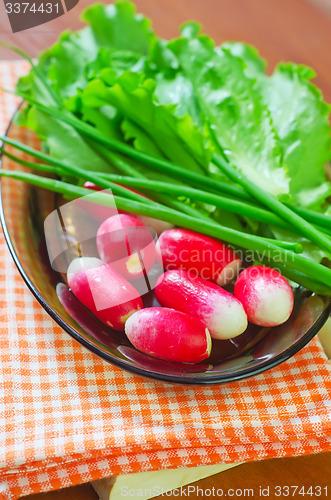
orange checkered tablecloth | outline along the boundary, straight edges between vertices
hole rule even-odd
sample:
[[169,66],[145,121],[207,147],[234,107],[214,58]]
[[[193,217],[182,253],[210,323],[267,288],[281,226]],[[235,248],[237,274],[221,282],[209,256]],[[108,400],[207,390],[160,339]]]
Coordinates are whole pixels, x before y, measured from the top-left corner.
[[[1,234],[0,242],[0,498],[8,500],[27,494],[65,487],[109,476],[149,470],[246,461],[307,454],[331,450],[331,368],[319,343],[315,340],[289,361],[266,373],[247,380],[215,387],[183,387],[146,380],[114,368],[83,348],[50,319],[27,289],[14,265]],[[11,88],[20,74],[27,69],[21,62],[2,62],[0,66],[0,85]],[[0,93],[0,128],[4,130],[17,103],[15,97]]]

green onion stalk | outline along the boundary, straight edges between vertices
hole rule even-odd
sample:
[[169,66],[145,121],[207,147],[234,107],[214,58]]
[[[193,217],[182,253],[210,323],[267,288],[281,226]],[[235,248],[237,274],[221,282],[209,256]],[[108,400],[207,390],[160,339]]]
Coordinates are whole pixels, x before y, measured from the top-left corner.
[[278,262],[305,274],[311,281],[313,291],[314,282],[319,282],[329,287],[331,280],[331,270],[289,250],[280,247],[260,237],[217,225],[205,220],[199,220],[156,203],[151,204],[117,196],[116,201],[106,193],[96,192],[91,197],[91,191],[85,188],[66,183],[61,181],[23,172],[14,172],[1,170],[0,176],[14,178],[72,198],[86,197],[87,201],[117,208],[131,213],[158,218],[167,222],[223,240],[234,246],[241,247],[263,254],[267,253],[269,259],[274,259]]
[[[102,188],[107,189],[111,189],[115,194],[148,204],[153,205],[155,202],[137,193],[135,193],[116,183],[105,179],[103,175],[91,172],[67,164],[60,160],[51,157],[26,145],[20,143],[7,137],[3,137],[2,140],[7,143],[28,154],[44,161],[48,161],[56,168],[59,175],[66,173],[72,174],[80,178],[91,181]],[[282,248],[285,248],[300,253],[302,252],[302,247],[300,244],[288,242],[284,242],[260,237],[261,240],[269,241]],[[24,161],[23,164],[27,165],[37,170],[39,169],[39,163],[28,162]],[[224,227],[215,222],[211,219],[202,217],[202,219],[207,221],[220,228]],[[10,157],[19,163],[23,161],[10,154]],[[192,215],[190,212],[188,215],[196,219],[197,214],[195,210]],[[42,171],[48,170],[43,163],[40,167]],[[9,156],[6,151],[2,148],[5,155]],[[53,168],[50,172],[54,173]]]

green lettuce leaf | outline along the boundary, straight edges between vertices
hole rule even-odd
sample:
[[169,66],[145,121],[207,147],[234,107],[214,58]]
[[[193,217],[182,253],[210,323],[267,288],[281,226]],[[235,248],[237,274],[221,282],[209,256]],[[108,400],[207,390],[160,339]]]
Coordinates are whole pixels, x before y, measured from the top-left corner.
[[169,45],[180,61],[183,72],[193,83],[200,108],[204,117],[210,125],[228,159],[252,181],[267,191],[277,196],[289,192],[289,180],[286,169],[282,162],[282,153],[276,133],[267,106],[263,103],[261,94],[253,79],[249,78],[245,72],[245,66],[240,59],[227,50],[215,48],[212,40],[204,35],[197,35],[197,26],[191,23],[183,29],[183,37],[173,42]]
[[97,151],[91,143],[71,126],[53,118],[48,115],[32,107],[26,115],[26,124],[30,130],[35,131],[38,136],[44,143],[50,155],[54,158],[62,160],[66,163],[88,170],[108,172],[112,170],[111,166],[108,161],[98,155]]
[[[49,88],[48,90],[32,68],[28,75],[20,79],[17,86],[17,91],[29,96],[45,105],[57,106],[63,103],[65,107],[104,132],[117,138],[122,138],[117,117],[117,111],[108,106],[97,112],[89,107],[84,107],[79,95],[94,74],[103,68],[111,66],[119,72],[129,69],[133,71],[142,69],[149,51],[155,40],[150,21],[141,15],[137,15],[135,5],[129,2],[119,2],[107,6],[96,4],[86,10],[82,18],[89,23],[89,27],[74,33],[66,30],[52,47],[41,54],[38,61],[38,70],[43,73]],[[94,145],[71,127],[28,106],[18,117],[18,122],[36,132],[39,138],[43,140],[51,155],[90,170],[101,171],[109,171],[111,167],[108,161],[103,158],[98,145]],[[54,99],[54,94],[59,100]]]
[[154,79],[156,83],[155,94],[156,99],[163,105],[173,104],[176,105],[175,114],[181,116],[188,114],[192,117],[193,121],[203,129],[203,120],[196,96],[194,86],[190,79],[182,72],[179,61],[174,53],[168,46],[168,42],[163,40],[159,40],[153,45],[150,56],[149,67],[146,72],[148,76]]
[[[122,51],[122,57],[121,65],[126,56],[132,62],[148,55],[150,48],[154,43],[156,38],[151,26],[151,22],[143,16],[136,14],[136,7],[130,2],[122,1],[106,6],[98,3],[86,9],[81,18],[89,23],[89,27],[74,33],[67,31],[60,35],[59,39],[52,47],[41,54],[38,63],[38,67],[46,77],[49,84],[52,88],[63,100],[75,95],[78,89],[83,89],[88,82],[89,65],[95,61],[100,49],[109,50],[109,57],[117,58],[117,64],[121,58],[114,56],[114,51]],[[18,84],[18,90],[29,92],[31,96],[40,99],[40,83],[33,70],[28,76],[21,78]],[[47,99],[43,99],[43,104],[46,104],[52,100],[48,94]],[[127,66],[128,60],[126,60],[126,70]]]
[[[121,128],[124,134],[124,138],[127,142],[132,143],[137,150],[160,158],[164,158],[164,156],[153,140],[144,130],[129,119],[124,119],[121,124]],[[176,180],[161,172],[155,171],[151,171],[142,164],[134,161],[130,158],[130,163],[134,165],[135,169],[146,177],[161,181],[181,184],[181,182]]]
[[149,52],[150,47],[156,39],[154,32],[151,27],[151,21],[140,14],[136,14],[136,8],[133,3],[125,1],[120,1],[106,6],[100,3],[95,4],[84,11],[82,19],[89,24],[96,46],[121,50],[126,50],[147,56]]
[[89,83],[82,94],[85,105],[97,108],[106,105],[114,106],[124,118],[129,120],[139,127],[152,139],[156,146],[165,157],[184,167],[203,173],[204,169],[207,169],[211,158],[211,154],[205,137],[189,115],[176,116],[176,106],[172,104],[162,105],[155,99],[155,81],[151,79],[145,79],[144,74],[125,72],[118,77],[113,70],[107,69],[100,73],[100,78],[94,80]]
[[107,68],[111,68],[116,71],[118,75],[125,71],[140,72],[144,71],[147,63],[146,57],[130,51],[118,50],[112,50],[100,48],[95,60],[88,64],[86,69],[87,79],[88,81],[96,78],[103,69]]
[[304,66],[297,66],[293,64],[280,64],[273,75],[263,81],[263,89],[264,101],[268,106],[280,140],[285,164],[287,165],[290,178],[290,191],[297,203],[303,206],[319,209],[327,197],[331,195],[331,184],[327,182],[324,167],[331,158],[331,142],[329,118],[330,108],[323,100],[321,93],[310,81],[316,75],[311,69]]
[[221,49],[227,50],[228,52],[244,61],[245,65],[245,74],[249,77],[254,79],[263,77],[265,75],[266,65],[267,65],[265,60],[261,58],[257,49],[251,45],[239,42],[227,42],[221,45]]
[[324,209],[323,205],[325,201],[331,194],[331,185],[326,180],[324,165],[331,160],[331,141],[329,115],[330,111],[330,106],[326,104],[320,91],[311,81],[316,75],[312,69],[302,65],[298,66],[292,63],[278,65],[274,72],[270,77],[265,74],[265,62],[254,47],[241,43],[234,42],[221,45],[244,62],[246,75],[254,79],[261,90],[264,102],[269,109],[283,152],[283,160],[287,167],[290,180],[290,192],[297,204],[320,211]]
[[179,73],[171,78],[167,78],[162,74],[157,74],[156,81],[155,96],[158,102],[163,105],[175,105],[174,113],[178,116],[185,116],[187,113],[199,127],[203,130],[203,121],[196,97],[195,96],[194,87],[191,81],[182,74]]

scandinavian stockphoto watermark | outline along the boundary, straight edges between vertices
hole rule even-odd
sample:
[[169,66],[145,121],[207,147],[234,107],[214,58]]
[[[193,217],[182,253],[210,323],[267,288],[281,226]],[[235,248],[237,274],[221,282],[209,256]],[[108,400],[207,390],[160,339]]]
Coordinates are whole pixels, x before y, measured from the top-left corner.
[[[211,275],[216,277],[219,272],[219,265],[218,263],[222,261],[223,253],[221,249],[214,252],[209,249],[202,248],[196,249],[190,249],[186,248],[178,252],[167,255],[167,270],[172,270],[177,269],[179,260],[182,265],[188,272],[191,278],[195,278],[200,277],[209,281]],[[246,267],[257,265],[262,265],[267,262],[273,261],[273,266],[275,270],[281,273],[281,269],[277,267],[277,263],[285,262],[281,252],[266,250],[257,253],[252,250],[236,250],[236,254],[238,258],[244,265],[239,269],[234,267],[227,269],[227,281],[230,283],[235,280],[240,272]],[[293,262],[293,254],[288,254],[287,263]],[[256,270],[255,272],[261,275],[260,271]]]
[[74,8],[79,2],[79,0],[9,0],[3,0],[6,14],[7,14],[13,33],[23,31],[46,23],[63,15]]

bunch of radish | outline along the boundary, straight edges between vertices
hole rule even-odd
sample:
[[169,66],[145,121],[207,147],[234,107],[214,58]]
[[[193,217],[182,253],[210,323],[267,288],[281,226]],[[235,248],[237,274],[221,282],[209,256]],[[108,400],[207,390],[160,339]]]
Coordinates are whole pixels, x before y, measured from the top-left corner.
[[[263,266],[254,266],[246,269],[240,273],[242,263],[237,253],[224,243],[204,235],[180,228],[167,228],[161,221],[147,219],[147,226],[135,216],[123,212],[111,216],[101,223],[96,238],[100,259],[85,257],[75,259],[68,268],[67,277],[70,290],[90,311],[109,327],[119,331],[124,331],[135,348],[143,353],[169,361],[188,363],[198,363],[208,358],[212,347],[212,339],[225,340],[239,336],[247,329],[248,321],[263,327],[270,327],[282,324],[289,318],[293,309],[293,294],[290,285],[277,271]],[[153,292],[160,306],[144,308],[142,298],[136,284],[142,279],[148,280],[148,275],[157,264],[161,270]],[[235,281],[233,294],[222,288]],[[150,228],[151,224],[160,236],[157,243]]]

